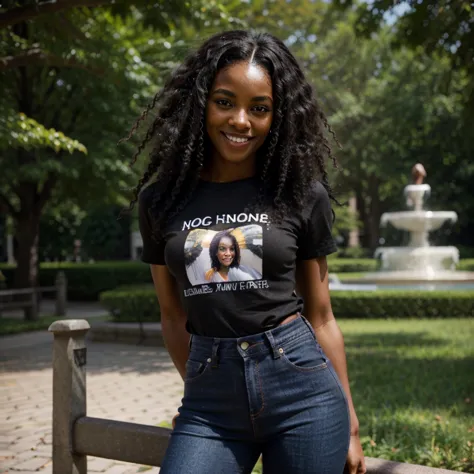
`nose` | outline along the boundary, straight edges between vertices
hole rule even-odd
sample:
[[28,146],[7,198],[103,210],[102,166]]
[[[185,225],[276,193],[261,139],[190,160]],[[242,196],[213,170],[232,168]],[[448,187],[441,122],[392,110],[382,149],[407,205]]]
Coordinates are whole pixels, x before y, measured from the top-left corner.
[[246,113],[245,109],[238,109],[240,110],[235,110],[235,112],[231,118],[229,120],[229,124],[239,130],[247,130],[250,128],[250,124],[247,113]]

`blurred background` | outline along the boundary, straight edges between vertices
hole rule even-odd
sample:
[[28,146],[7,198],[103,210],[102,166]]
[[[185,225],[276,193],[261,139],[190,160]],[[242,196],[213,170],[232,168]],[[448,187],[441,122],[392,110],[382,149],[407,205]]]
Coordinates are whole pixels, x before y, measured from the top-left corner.
[[474,70],[473,4],[465,0],[411,1],[291,0],[95,1],[88,0],[28,1],[3,1],[0,6],[0,261],[16,263],[15,285],[21,287],[35,284],[39,262],[56,261],[126,260],[139,258],[141,245],[134,213],[117,220],[120,209],[126,207],[145,160],[129,168],[135,144],[117,145],[172,70],[188,52],[213,33],[227,29],[244,28],[270,32],[282,39],[299,59],[343,147],[337,154],[341,169],[330,174],[340,200],[351,204],[337,210],[336,231],[342,257],[371,257],[379,244],[401,245],[406,237],[395,229],[381,230],[380,219],[383,212],[404,209],[403,189],[410,181],[411,166],[421,161],[429,174],[425,180],[433,189],[428,208],[453,210],[460,216],[456,224],[443,226],[429,237],[437,245],[457,245],[462,258],[474,257],[474,167],[473,158]]

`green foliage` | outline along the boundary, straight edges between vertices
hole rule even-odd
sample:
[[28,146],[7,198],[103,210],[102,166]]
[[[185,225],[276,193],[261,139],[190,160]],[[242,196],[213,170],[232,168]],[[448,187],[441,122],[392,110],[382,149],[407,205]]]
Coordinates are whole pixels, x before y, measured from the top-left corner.
[[[334,313],[339,318],[359,318],[366,319],[389,318],[433,318],[470,317],[474,316],[474,291],[417,291],[395,290],[379,290],[375,291],[331,291],[331,302]],[[143,321],[156,321],[159,310],[154,289],[151,285],[147,286],[142,285],[118,288],[101,294],[99,299],[106,305],[116,321],[128,322],[137,321],[140,316]]]
[[[0,317],[0,336],[10,335],[34,331],[39,331],[43,330],[46,331],[53,322],[64,319],[71,319],[70,317],[66,318],[62,318],[57,316],[42,316],[40,319],[33,321],[26,320],[18,318]],[[109,320],[108,316],[104,315],[104,317],[93,317],[94,322]]]
[[132,322],[136,321],[149,322],[159,322],[161,314],[156,295],[152,288],[136,288],[131,290],[123,289],[111,290],[100,294],[100,301],[109,311],[115,322]]
[[470,258],[472,259],[468,259],[462,260],[460,261],[457,267],[457,270],[464,271],[474,272],[474,258]]
[[62,150],[72,153],[75,151],[79,151],[85,154],[87,153],[86,147],[77,141],[68,137],[54,129],[48,129],[33,119],[28,117],[22,113],[13,113],[11,112],[6,115],[0,115],[0,150],[19,148],[23,148],[27,150],[45,148],[49,148],[57,153]]
[[395,290],[379,290],[375,291],[332,291],[331,300],[333,311],[338,317],[347,318],[429,318],[474,317],[474,291],[417,291]]
[[364,248],[360,247],[345,247],[347,248],[342,248],[338,250],[335,254],[330,254],[329,258],[342,258],[349,259],[347,258],[362,259],[367,259],[371,257],[372,253],[369,249]]
[[359,272],[367,272],[376,271],[378,267],[378,262],[376,259],[366,258],[337,258],[329,258],[328,263],[329,271],[332,273]]
[[429,54],[437,53],[448,56],[453,68],[462,67],[473,71],[472,56],[474,48],[474,40],[470,29],[467,25],[473,21],[473,9],[472,4],[466,0],[439,0],[421,1],[409,0],[400,4],[391,0],[378,0],[371,2],[360,2],[356,0],[334,0],[333,5],[346,9],[356,4],[358,16],[356,26],[357,31],[366,36],[373,34],[383,23],[388,14],[399,18],[395,26],[396,35],[394,45],[406,44],[414,48],[421,46]]

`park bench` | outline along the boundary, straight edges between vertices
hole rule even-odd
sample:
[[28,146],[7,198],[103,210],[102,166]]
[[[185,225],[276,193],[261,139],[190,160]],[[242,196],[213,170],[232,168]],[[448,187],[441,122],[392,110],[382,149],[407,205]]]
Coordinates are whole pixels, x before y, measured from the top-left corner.
[[63,316],[66,314],[67,294],[67,282],[64,272],[58,272],[54,286],[46,287],[38,287],[15,289],[0,290],[0,318],[2,315],[2,311],[14,309],[24,309],[24,320],[34,320],[38,319],[41,300],[43,294],[54,293],[56,298],[55,312],[55,316]]
[[[54,334],[53,354],[53,474],[87,474],[87,455],[150,466],[161,466],[171,431],[166,428],[98,418],[88,417],[86,411],[86,368],[87,360],[86,335],[90,327],[86,320],[61,320],[53,323],[48,330]],[[370,458],[366,458],[367,474],[457,474],[453,471]]]

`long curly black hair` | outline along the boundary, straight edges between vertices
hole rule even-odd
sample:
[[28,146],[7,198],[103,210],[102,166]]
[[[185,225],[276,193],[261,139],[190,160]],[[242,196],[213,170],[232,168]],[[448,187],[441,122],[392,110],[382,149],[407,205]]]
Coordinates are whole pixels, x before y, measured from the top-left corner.
[[231,264],[229,268],[239,267],[241,258],[240,247],[235,236],[229,231],[221,231],[216,234],[213,238],[210,244],[209,249],[209,253],[211,261],[211,267],[217,271],[220,269],[221,265],[217,256],[218,250],[219,245],[222,238],[226,237],[230,239],[234,248],[235,255]]
[[148,211],[159,236],[169,221],[181,211],[192,196],[204,165],[210,154],[210,146],[205,127],[205,114],[208,95],[218,71],[235,63],[253,58],[253,62],[266,70],[271,78],[274,99],[271,132],[257,154],[257,175],[260,181],[260,191],[257,205],[265,205],[276,219],[294,212],[301,207],[314,179],[320,180],[333,200],[333,193],[328,181],[326,163],[329,158],[337,166],[326,135],[327,130],[337,140],[316,100],[312,89],[295,58],[282,41],[267,33],[254,33],[238,30],[215,34],[184,61],[171,76],[134,125],[128,138],[134,134],[143,120],[156,108],[156,114],[145,136],[133,158],[133,164],[145,147],[152,145],[148,167],[134,189],[134,198],[129,205],[132,209],[142,189],[151,181],[157,181],[158,192],[153,193]]

